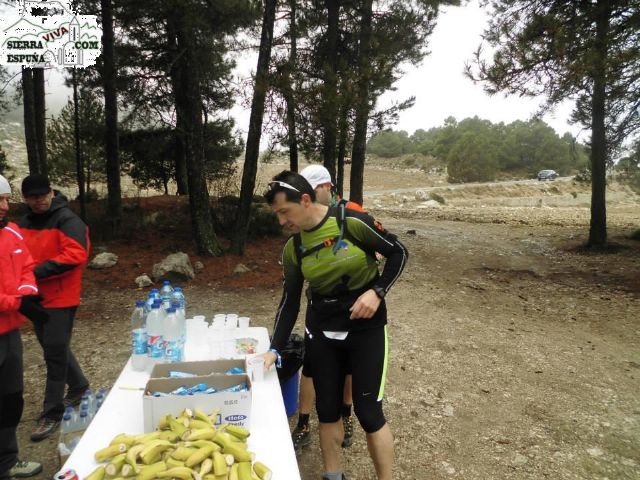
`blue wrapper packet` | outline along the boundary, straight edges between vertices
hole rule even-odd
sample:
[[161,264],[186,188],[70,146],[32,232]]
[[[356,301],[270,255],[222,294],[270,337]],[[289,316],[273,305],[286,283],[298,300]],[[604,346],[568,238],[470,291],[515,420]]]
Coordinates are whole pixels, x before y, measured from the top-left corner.
[[169,373],[169,377],[172,378],[187,378],[194,377],[197,375],[186,372],[174,371],[170,371]]
[[246,373],[244,369],[240,367],[232,367],[225,373],[228,375],[239,375],[244,374]]

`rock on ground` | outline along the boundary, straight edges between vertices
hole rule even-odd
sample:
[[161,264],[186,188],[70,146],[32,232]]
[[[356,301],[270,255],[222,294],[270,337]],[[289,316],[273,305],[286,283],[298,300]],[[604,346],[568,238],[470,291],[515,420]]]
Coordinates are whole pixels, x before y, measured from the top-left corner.
[[88,265],[89,268],[98,269],[109,268],[115,266],[118,260],[118,256],[112,253],[107,252],[103,252],[96,255],[93,259]]
[[189,256],[183,252],[178,252],[169,255],[159,263],[155,264],[152,271],[152,277],[154,281],[158,281],[162,279],[166,279],[172,281],[181,281],[190,280],[195,277],[195,273],[190,261]]

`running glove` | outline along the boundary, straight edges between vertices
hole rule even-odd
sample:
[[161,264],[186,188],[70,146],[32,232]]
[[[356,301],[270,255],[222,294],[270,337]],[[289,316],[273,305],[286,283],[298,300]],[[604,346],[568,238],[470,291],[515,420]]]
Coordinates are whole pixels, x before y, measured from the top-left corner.
[[38,295],[26,295],[21,298],[21,304],[18,310],[20,313],[32,321],[38,321],[44,323],[50,319],[49,313],[41,306],[42,296]]

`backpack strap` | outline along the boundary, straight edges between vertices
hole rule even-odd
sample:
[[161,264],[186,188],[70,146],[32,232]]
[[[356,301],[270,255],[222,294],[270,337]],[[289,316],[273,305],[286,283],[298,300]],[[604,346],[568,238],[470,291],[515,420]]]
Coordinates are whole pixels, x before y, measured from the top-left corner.
[[[340,239],[347,238],[352,243],[363,251],[372,258],[377,260],[375,251],[373,251],[351,235],[349,232],[346,218],[348,215],[346,206],[348,202],[347,200],[341,199],[339,203],[335,206],[338,210],[336,216],[336,220],[340,233]],[[338,249],[339,240],[334,247],[334,251]]]

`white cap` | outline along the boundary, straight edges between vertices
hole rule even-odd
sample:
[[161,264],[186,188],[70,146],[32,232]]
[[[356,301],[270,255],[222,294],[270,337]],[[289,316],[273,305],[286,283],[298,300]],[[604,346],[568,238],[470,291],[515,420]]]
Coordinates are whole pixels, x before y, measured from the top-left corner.
[[0,176],[0,194],[11,194],[11,187],[9,183],[5,177],[1,175]]
[[314,190],[320,185],[327,183],[331,183],[333,185],[329,171],[325,167],[321,165],[314,164],[307,167],[303,169],[300,173],[310,184]]

